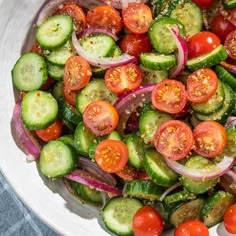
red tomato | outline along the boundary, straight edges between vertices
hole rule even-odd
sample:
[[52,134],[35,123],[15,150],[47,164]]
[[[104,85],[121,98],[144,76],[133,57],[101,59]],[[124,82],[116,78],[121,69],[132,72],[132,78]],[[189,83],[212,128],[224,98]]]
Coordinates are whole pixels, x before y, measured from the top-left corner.
[[105,74],[105,83],[108,88],[113,92],[119,95],[132,90],[139,87],[142,81],[143,75],[143,73],[141,69],[136,64],[132,63],[128,64],[122,66],[114,67],[108,69]]
[[185,88],[185,86],[179,81],[170,79],[166,79],[156,84],[152,92],[151,96],[151,100],[154,107],[162,111],[172,114],[174,114],[182,111],[186,104],[187,100],[187,94]]
[[226,132],[224,127],[219,123],[214,121],[208,120],[210,121],[204,121],[199,124],[194,128],[193,133],[194,139],[195,141],[194,150],[196,153],[205,157],[211,158],[215,157],[221,153],[224,149],[226,144],[227,138]]
[[224,224],[226,229],[229,233],[236,234],[236,204],[234,204],[230,206],[226,211],[224,215]]
[[126,181],[129,181],[137,179],[139,176],[139,171],[138,171],[134,168],[132,166],[126,165],[121,170],[117,172],[114,173],[121,178]]
[[78,92],[77,90],[71,90],[64,86],[63,87],[63,94],[67,102],[71,105],[75,107],[76,105],[76,96]]
[[44,56],[44,51],[43,50],[37,42],[36,42],[32,45],[31,52],[38,54],[42,56]]
[[112,132],[116,128],[118,124],[119,118],[118,112],[116,110],[110,103],[103,100],[99,100],[97,101],[91,102],[85,109],[83,113],[83,121],[86,127],[93,133],[97,136],[103,136],[108,134]]
[[164,157],[169,158],[172,160],[178,160],[182,159],[187,156],[192,148],[193,148],[194,140],[192,132],[188,125],[181,121],[177,120],[169,120],[160,125],[156,131],[154,135],[154,143],[156,150],[164,156]]
[[217,35],[221,40],[223,42],[225,41],[226,37],[232,30],[236,29],[236,26],[235,26],[230,22],[223,16],[221,14],[217,14],[213,19],[210,26],[211,27],[211,31]]
[[122,20],[120,16],[120,14],[116,9],[111,6],[105,5],[101,5],[103,6],[95,6],[95,7],[90,9],[87,13],[87,22],[88,26],[95,27],[103,27],[107,28],[111,30],[115,33],[117,34],[122,28]]
[[216,91],[218,86],[218,78],[215,72],[212,70],[208,68],[204,68],[196,71],[191,74],[187,79],[187,93],[188,99],[192,102],[202,102],[206,101],[215,94]]
[[211,32],[207,31],[202,31],[192,36],[187,40],[188,52],[188,57],[191,58],[197,57],[208,53],[210,52],[218,46],[221,42],[218,36],[215,34]]
[[68,90],[78,90],[82,88],[87,85],[87,84],[90,80],[92,73],[91,68],[89,64],[86,60],[79,56],[71,56],[66,62],[64,70],[63,84],[67,89]]
[[133,56],[135,56],[139,63],[140,54],[146,52],[151,52],[152,50],[152,46],[148,36],[144,34],[134,34],[130,33],[132,34],[127,34],[121,41],[119,45],[121,49],[123,52]]
[[135,213],[132,224],[133,231],[135,236],[159,236],[163,232],[164,226],[164,222],[161,216],[158,211],[154,208],[146,205],[142,207]]
[[127,8],[123,11],[123,18],[124,24],[129,31],[136,34],[143,34],[147,32],[152,21],[153,20],[152,13],[151,9],[146,5],[142,3],[130,3]]
[[214,0],[193,0],[191,1],[197,4],[197,5],[203,9],[205,9],[211,6],[214,2]]
[[174,233],[174,236],[210,236],[209,231],[206,225],[202,222],[198,220],[189,220],[180,224],[176,229]]
[[61,120],[58,117],[53,123],[44,129],[40,130],[35,130],[36,135],[45,142],[47,142],[51,140],[54,140],[60,137],[62,133],[62,129],[63,125]]
[[48,76],[47,80],[46,81],[41,87],[40,89],[43,90],[47,90],[52,87],[52,86],[55,82],[55,80]]
[[60,8],[59,9],[56,14],[66,14],[72,17],[76,32],[79,33],[86,27],[86,16],[82,8],[75,4],[67,4]]
[[235,60],[236,60],[236,29],[232,31],[227,35],[224,45],[230,58],[231,58]]
[[124,168],[128,161],[128,149],[125,143],[119,140],[103,140],[103,141],[99,143],[95,151],[95,159],[100,168],[106,172],[111,173],[115,173],[119,171]]

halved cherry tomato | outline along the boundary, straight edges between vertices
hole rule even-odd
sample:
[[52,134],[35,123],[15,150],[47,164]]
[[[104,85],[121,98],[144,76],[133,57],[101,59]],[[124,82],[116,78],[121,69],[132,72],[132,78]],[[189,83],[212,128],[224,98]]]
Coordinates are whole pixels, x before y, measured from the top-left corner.
[[226,144],[227,138],[226,132],[224,127],[219,123],[214,121],[208,120],[210,121],[204,121],[199,124],[194,128],[193,132],[194,140],[195,140],[194,151],[198,154],[208,158],[212,158],[215,157],[221,153],[224,149]]
[[154,107],[162,111],[172,114],[174,114],[182,111],[186,104],[187,100],[187,95],[185,87],[180,81],[170,79],[166,79],[156,84],[154,88],[153,89],[151,96],[151,100]]
[[75,107],[76,105],[76,96],[78,92],[78,90],[71,90],[69,89],[65,86],[63,86],[63,94],[67,102],[71,105]]
[[126,165],[119,171],[114,173],[121,178],[126,181],[130,181],[133,180],[138,179],[139,175],[139,171],[138,171],[134,168],[132,166]]
[[218,46],[221,42],[220,38],[215,34],[211,32],[207,31],[202,31],[192,36],[187,40],[188,52],[188,57],[191,58],[197,57],[208,53],[210,52]]
[[234,204],[230,206],[226,211],[224,215],[224,224],[226,229],[229,233],[236,234],[236,204]]
[[58,14],[66,14],[72,17],[76,32],[79,33],[86,27],[86,16],[82,8],[75,4],[66,4],[55,13]]
[[202,222],[198,220],[189,220],[180,224],[176,229],[174,233],[174,236],[210,236],[209,231],[206,225]]
[[95,27],[102,27],[107,28],[111,30],[116,34],[120,32],[122,28],[122,20],[120,16],[120,14],[116,9],[111,6],[107,5],[104,5],[100,6],[95,6],[95,7],[90,9],[87,13],[87,22],[88,26]]
[[42,56],[44,56],[44,51],[43,50],[38,43],[39,42],[36,42],[32,45],[31,52],[38,54]]
[[103,140],[103,141],[99,143],[95,151],[95,159],[100,168],[106,172],[111,173],[116,173],[122,169],[124,168],[128,161],[128,149],[125,143],[119,140]]
[[235,60],[236,60],[236,29],[232,31],[227,35],[224,45],[230,58],[231,58]]
[[139,62],[140,56],[140,54],[146,52],[151,52],[152,50],[152,46],[149,37],[145,34],[134,34],[130,33],[130,34],[125,35],[120,42],[119,46],[123,52],[136,57],[136,58]]
[[118,113],[112,104],[103,100],[99,100],[97,101],[91,102],[85,109],[83,113],[83,121],[86,127],[97,136],[101,136],[106,135],[110,133],[117,127],[119,119],[119,117]]
[[191,1],[197,4],[197,5],[203,9],[205,9],[211,6],[214,2],[214,0],[193,0]]
[[122,66],[114,67],[108,69],[105,74],[105,83],[108,88],[113,92],[119,95],[132,90],[140,86],[141,82],[142,82],[143,74],[142,70],[136,64],[132,63],[128,64]]
[[68,90],[78,90],[82,88],[87,85],[87,84],[90,80],[92,73],[91,68],[89,64],[85,59],[81,57],[76,55],[77,56],[71,56],[66,62],[64,70],[63,84],[67,89]]
[[215,72],[212,70],[208,68],[204,68],[196,71],[191,74],[190,75],[187,79],[187,95],[188,99],[192,102],[202,102],[206,101],[215,94],[216,91],[218,86],[218,78]]
[[193,147],[194,141],[192,130],[190,129],[188,125],[181,121],[177,120],[169,120],[160,125],[156,131],[154,135],[154,143],[156,150],[164,156],[164,157],[169,158],[172,160],[178,160],[182,159],[187,156]]
[[154,208],[150,206],[147,205],[142,207],[135,213],[132,223],[132,225],[133,231],[135,236],[159,236],[163,232],[164,226],[164,222],[161,216],[158,211]]
[[142,3],[130,3],[127,8],[123,11],[123,18],[124,24],[129,31],[136,34],[143,34],[147,32],[152,21],[153,20],[152,13],[151,9],[146,5]]
[[62,122],[58,117],[53,123],[44,129],[40,130],[35,130],[36,135],[45,142],[47,142],[51,140],[54,140],[60,137],[62,133],[63,126]]
[[210,26],[212,32],[218,36],[221,40],[223,42],[225,41],[226,37],[232,30],[236,29],[236,26],[235,26],[230,22],[223,16],[219,13],[212,19]]

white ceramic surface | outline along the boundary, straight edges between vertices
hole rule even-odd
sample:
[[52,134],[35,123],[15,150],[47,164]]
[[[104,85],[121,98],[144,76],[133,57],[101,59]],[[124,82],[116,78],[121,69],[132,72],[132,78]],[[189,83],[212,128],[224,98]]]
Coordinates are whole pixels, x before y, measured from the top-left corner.
[[[33,210],[39,217],[61,235],[76,236],[97,235],[95,236],[108,235],[100,226],[97,213],[95,209],[89,209],[79,204],[77,200],[68,195],[64,188],[60,189],[61,184],[56,184],[53,182],[48,182],[42,179],[39,174],[35,163],[26,164],[26,157],[15,144],[11,134],[10,122],[15,101],[11,78],[11,70],[14,64],[20,55],[25,38],[34,18],[44,1],[42,0],[7,0],[9,1],[0,0],[0,92],[0,107],[1,111],[0,116],[0,169],[3,174],[14,190],[27,206]],[[224,236],[228,235],[225,230],[222,224],[211,229],[211,235],[217,235]]]

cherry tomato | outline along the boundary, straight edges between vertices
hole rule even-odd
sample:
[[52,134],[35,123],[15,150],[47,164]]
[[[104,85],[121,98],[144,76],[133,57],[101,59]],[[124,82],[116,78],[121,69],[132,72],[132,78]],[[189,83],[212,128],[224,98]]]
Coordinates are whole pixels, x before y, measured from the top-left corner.
[[76,105],[76,96],[78,92],[77,90],[71,90],[66,87],[67,86],[63,86],[63,94],[67,102],[71,105],[75,107]]
[[148,36],[145,34],[134,34],[130,33],[132,34],[127,34],[121,41],[119,45],[121,49],[123,52],[136,57],[136,58],[139,63],[140,58],[140,54],[146,52],[151,52],[152,50],[152,46]]
[[203,9],[205,9],[211,6],[214,2],[214,0],[193,0],[191,1],[197,4],[197,5]]
[[129,31],[136,34],[143,34],[147,32],[152,21],[153,20],[152,13],[151,9],[146,5],[142,3],[130,3],[127,8],[123,11],[123,18],[124,24]]
[[66,14],[72,17],[76,32],[79,33],[86,27],[86,16],[82,8],[75,4],[67,4],[60,8],[59,9],[56,14]]
[[226,211],[224,215],[224,224],[226,229],[229,233],[236,234],[236,204],[234,204],[230,206]]
[[47,142],[51,140],[54,140],[60,137],[62,133],[62,129],[63,125],[61,120],[58,117],[53,123],[44,129],[40,130],[35,130],[36,135],[45,142]]
[[223,16],[221,14],[217,14],[213,19],[210,26],[212,32],[216,34],[221,40],[223,42],[225,41],[226,37],[232,30],[236,29],[236,26],[235,26],[230,22]]
[[154,208],[146,205],[142,207],[135,213],[132,224],[133,231],[135,236],[159,236],[163,232],[164,226],[164,222],[161,216],[158,211]]
[[128,64],[122,66],[114,67],[108,69],[105,74],[105,83],[108,88],[113,92],[119,95],[132,90],[140,86],[141,82],[142,82],[143,74],[142,70],[136,64],[132,63]]
[[187,94],[185,88],[185,86],[179,81],[170,79],[166,79],[156,84],[154,88],[153,89],[151,96],[151,100],[154,107],[162,111],[172,114],[174,114],[182,111],[186,104],[187,100]]
[[44,56],[44,51],[43,50],[37,42],[36,42],[32,45],[31,52],[38,54],[42,56]]
[[194,140],[192,132],[188,125],[181,121],[177,120],[169,120],[160,125],[156,131],[154,135],[154,143],[156,150],[164,156],[164,157],[169,158],[172,160],[178,160],[182,159],[187,156],[192,148],[193,148]]
[[231,58],[235,60],[236,60],[236,29],[232,31],[227,35],[224,45],[230,58]]
[[106,172],[111,173],[116,173],[124,168],[128,161],[128,157],[129,153],[128,154],[128,149],[125,143],[119,140],[103,140],[103,141],[99,143],[95,151],[95,157],[94,157],[99,167]]
[[210,236],[209,231],[206,225],[202,222],[198,220],[189,220],[180,224],[176,229],[174,233],[174,236]]
[[194,140],[195,140],[194,151],[198,154],[208,158],[212,158],[215,157],[221,153],[224,149],[226,144],[227,138],[226,132],[224,127],[219,123],[214,121],[208,120],[210,121],[204,121],[199,124],[194,128],[193,132]]
[[187,79],[187,93],[188,99],[192,102],[202,102],[206,101],[215,94],[216,91],[218,86],[218,78],[215,72],[212,70],[208,68],[204,68],[196,71],[191,74],[190,75]]
[[82,88],[87,85],[87,84],[90,80],[92,73],[91,68],[89,64],[86,60],[79,56],[71,56],[66,62],[64,70],[63,84],[67,89],[68,90],[78,90]]
[[132,166],[126,165],[119,171],[114,173],[121,178],[126,181],[129,181],[137,179],[139,176],[139,171],[138,171],[134,168]]
[[122,20],[120,16],[120,14],[116,9],[111,6],[105,5],[101,5],[103,6],[95,6],[95,7],[90,9],[87,13],[87,22],[88,26],[95,27],[103,27],[107,28],[117,34],[118,33],[121,31],[122,27]]
[[215,34],[211,32],[207,31],[202,31],[192,36],[187,40],[188,52],[188,57],[191,58],[197,57],[208,53],[210,52],[218,46],[221,42],[219,37]]
[[93,133],[97,136],[101,136],[106,135],[110,133],[117,127],[119,118],[118,112],[116,110],[110,103],[103,100],[99,100],[97,101],[91,102],[85,109],[82,116],[83,116],[83,120],[86,127]]

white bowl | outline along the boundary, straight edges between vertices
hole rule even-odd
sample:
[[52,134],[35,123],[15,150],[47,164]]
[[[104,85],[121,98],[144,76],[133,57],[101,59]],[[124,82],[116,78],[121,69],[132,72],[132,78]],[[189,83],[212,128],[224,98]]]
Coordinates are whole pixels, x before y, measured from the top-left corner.
[[[0,30],[1,34],[0,45],[0,70],[1,74],[0,81],[0,106],[1,110],[0,119],[0,169],[21,200],[41,218],[46,223],[61,235],[75,236],[96,235],[109,235],[100,225],[99,215],[98,211],[94,208],[83,206],[76,199],[69,195],[62,184],[58,184],[44,179],[40,176],[35,163],[27,163],[25,155],[16,145],[12,137],[10,123],[15,100],[15,96],[17,100],[18,94],[14,94],[11,78],[11,69],[20,55],[25,38],[39,9],[44,2],[41,0],[12,0],[8,1],[0,0]],[[210,229],[211,235],[217,235],[224,236],[228,235],[222,224]],[[167,234],[172,236],[172,233]]]

